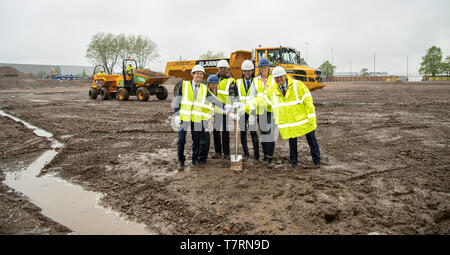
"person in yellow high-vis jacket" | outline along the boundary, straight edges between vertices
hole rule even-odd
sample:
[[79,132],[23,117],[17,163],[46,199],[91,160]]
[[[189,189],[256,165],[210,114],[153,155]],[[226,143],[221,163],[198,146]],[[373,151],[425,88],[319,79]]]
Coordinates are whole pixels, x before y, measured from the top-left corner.
[[130,64],[126,67],[126,71],[127,75],[128,75],[132,76],[133,74],[133,68],[131,64]]
[[[257,114],[261,137],[261,142],[264,155],[264,162],[271,164],[273,163],[273,159],[275,144],[275,135],[274,137],[275,128],[273,116],[271,107],[266,101],[263,97],[266,97],[267,91],[275,82],[271,74],[270,69],[270,62],[265,58],[261,58],[258,62],[258,67],[260,75],[256,77],[254,81],[256,93],[255,92],[256,100],[256,104],[254,105]],[[253,98],[249,100],[254,100]]]
[[315,109],[310,91],[301,81],[291,79],[286,73],[284,69],[278,66],[274,68],[272,75],[276,83],[267,90],[267,103],[271,105],[274,116],[282,139],[289,139],[290,155],[290,162],[293,168],[297,167],[298,156],[297,145],[297,137],[305,135],[309,145],[312,158],[315,165],[321,165],[320,151],[314,132],[317,126]]
[[[217,64],[218,71],[217,75],[219,79],[217,94],[217,98],[224,104],[231,104],[232,98],[235,98],[237,93],[235,84],[235,80],[230,76],[229,65],[227,60],[220,60]],[[220,123],[217,119],[215,123],[220,124],[213,132],[214,140],[215,147],[221,149],[220,151],[216,151],[216,155],[213,157],[220,157],[223,152],[224,159],[230,160],[230,137],[228,129],[228,123],[229,119],[226,114],[218,114],[217,118],[223,117]]]
[[200,65],[197,65],[192,68],[193,81],[183,81],[176,95],[174,106],[174,120],[178,130],[178,166],[181,171],[184,167],[185,158],[184,153],[184,148],[186,141],[186,134],[189,127],[191,129],[192,141],[192,163],[194,166],[198,166],[202,163],[206,163],[207,156],[209,148],[209,133],[205,132],[206,121],[211,118],[210,112],[212,108],[212,106],[208,104],[211,103],[225,110],[225,112],[232,112],[234,108],[230,105],[225,105],[210,94],[205,84],[201,83],[205,72],[204,68]]
[[244,154],[243,158],[248,160],[249,156],[249,151],[247,143],[247,131],[250,131],[253,147],[253,159],[258,162],[260,158],[259,147],[259,141],[257,131],[255,118],[256,112],[253,106],[247,103],[249,98],[255,97],[256,91],[254,84],[254,66],[251,60],[244,60],[241,66],[242,74],[242,78],[236,80],[236,89],[237,87],[239,101],[237,105],[235,104],[233,105],[241,108],[242,114],[239,120],[240,138]]

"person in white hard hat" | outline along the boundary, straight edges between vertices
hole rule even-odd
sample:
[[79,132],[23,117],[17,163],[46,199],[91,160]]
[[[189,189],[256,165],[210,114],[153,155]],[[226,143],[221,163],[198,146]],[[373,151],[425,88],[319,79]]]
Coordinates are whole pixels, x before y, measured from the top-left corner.
[[[220,60],[217,64],[218,71],[217,75],[219,79],[218,90],[218,99],[224,104],[231,104],[231,98],[236,97],[236,92],[235,81],[230,74],[229,65],[227,60]],[[228,118],[226,114],[218,114],[222,116],[221,120],[218,115],[215,122],[215,127],[213,132],[215,148],[216,148],[216,153],[213,158],[221,157],[222,153],[225,159],[230,160],[230,137],[228,129]]]
[[202,83],[205,72],[204,68],[200,64],[193,67],[191,73],[194,79],[190,81],[183,81],[177,92],[174,105],[174,120],[178,133],[178,166],[179,170],[183,169],[185,165],[184,147],[186,142],[186,134],[189,127],[191,128],[192,142],[192,164],[199,167],[201,163],[206,163],[207,156],[209,144],[209,133],[205,131],[206,121],[211,118],[210,113],[213,108],[206,101],[225,110],[225,112],[231,113],[234,108],[230,105],[225,105],[210,94],[206,85]]
[[298,158],[297,143],[297,137],[306,135],[307,141],[310,148],[310,152],[314,163],[317,167],[321,165],[320,150],[315,135],[315,130],[317,126],[316,119],[315,109],[310,91],[302,81],[294,80],[288,76],[282,67],[278,66],[273,69],[272,74],[277,86],[271,86],[268,90],[266,100],[271,105],[275,120],[281,135],[282,139],[289,139],[290,157],[290,163],[293,168],[297,167]]
[[259,147],[259,143],[256,125],[256,112],[253,106],[248,103],[248,98],[255,98],[256,90],[254,84],[254,66],[251,60],[244,60],[241,66],[242,74],[242,78],[236,80],[236,87],[238,92],[239,102],[232,105],[241,109],[238,115],[240,115],[239,120],[240,138],[242,146],[244,153],[244,159],[249,159],[249,152],[247,142],[247,131],[250,131],[253,147],[253,159],[258,162],[260,158]]

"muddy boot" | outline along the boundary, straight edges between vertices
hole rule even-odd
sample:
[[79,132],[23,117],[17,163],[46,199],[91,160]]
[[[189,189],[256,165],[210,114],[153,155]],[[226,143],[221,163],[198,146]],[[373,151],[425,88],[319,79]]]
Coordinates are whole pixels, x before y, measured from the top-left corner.
[[220,153],[216,153],[210,157],[213,159],[217,159],[222,157],[222,154]]
[[274,164],[274,160],[273,156],[267,156],[268,159],[267,162],[269,166],[273,166]]
[[183,171],[184,169],[184,162],[179,162],[177,166],[178,171]]

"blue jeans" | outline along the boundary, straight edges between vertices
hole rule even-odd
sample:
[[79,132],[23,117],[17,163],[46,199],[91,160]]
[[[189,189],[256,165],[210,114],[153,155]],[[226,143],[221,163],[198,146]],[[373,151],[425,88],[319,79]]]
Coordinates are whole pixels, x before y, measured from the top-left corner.
[[[319,148],[315,134],[315,131],[313,131],[307,134],[306,135],[307,141],[310,148],[310,152],[314,163],[318,165],[321,161]],[[298,153],[297,142],[297,138],[290,138],[289,140],[290,156],[290,163],[295,165],[298,161]]]

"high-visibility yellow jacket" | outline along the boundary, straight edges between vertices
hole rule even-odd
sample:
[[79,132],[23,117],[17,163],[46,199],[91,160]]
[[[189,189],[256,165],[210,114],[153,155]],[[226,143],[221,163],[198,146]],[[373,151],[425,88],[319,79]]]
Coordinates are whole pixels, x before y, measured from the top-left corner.
[[128,75],[129,73],[131,76],[133,68],[131,66],[127,66],[126,70]]
[[300,81],[291,79],[290,77],[286,75],[287,88],[286,95],[283,96],[282,91],[276,83],[267,90],[267,101],[271,106],[275,118],[275,122],[278,126],[280,134],[283,139],[295,138],[306,134],[316,129],[317,126],[315,110],[311,94],[308,88]]
[[276,84],[272,75],[269,75],[269,76],[266,81],[266,86],[264,86],[261,76],[259,76],[255,77],[254,82],[256,90],[256,97],[255,99],[251,99],[250,105],[255,108],[258,115],[264,114],[264,110],[270,112],[272,111],[272,107],[268,104],[267,103],[267,90],[274,84]]
[[221,79],[218,85],[218,91],[217,89],[218,97],[217,97],[222,103],[227,104],[231,104],[231,100],[229,96],[229,90],[230,86],[234,81],[234,79],[232,78],[224,78],[222,79]]
[[[207,105],[207,116],[212,116],[208,118],[205,120],[209,120],[213,115],[218,114],[225,114],[224,110],[222,108],[218,107],[210,102],[206,102],[205,104]],[[211,96],[218,100],[218,98],[210,89],[209,91]]]
[[199,86],[197,94],[197,98],[194,99],[194,94],[192,85],[190,81],[183,81],[182,88],[182,99],[180,109],[180,119],[183,121],[201,122],[203,120],[207,120],[212,117],[210,113],[213,109],[210,105],[205,103],[208,90],[206,85],[202,83]]
[[253,105],[249,104],[250,96],[251,93],[255,94],[256,93],[251,91],[253,90],[255,85],[254,86],[255,79],[253,79],[251,85],[248,90],[247,92],[245,89],[245,83],[243,78],[239,78],[241,79],[236,80],[236,84],[238,92],[239,99],[242,104],[242,106],[247,114],[251,114],[249,113],[254,109]]

